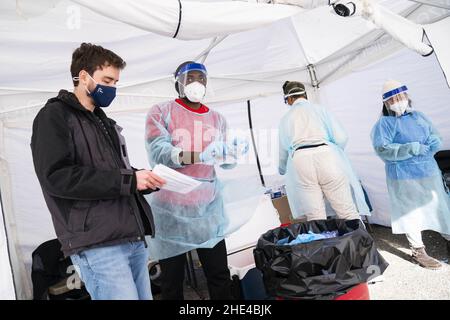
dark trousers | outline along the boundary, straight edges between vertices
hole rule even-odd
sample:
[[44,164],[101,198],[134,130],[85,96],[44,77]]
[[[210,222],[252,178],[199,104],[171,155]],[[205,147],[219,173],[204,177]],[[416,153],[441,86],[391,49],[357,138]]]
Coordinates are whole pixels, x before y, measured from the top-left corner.
[[[212,300],[228,300],[232,299],[230,273],[228,267],[225,240],[221,240],[215,247],[208,249],[197,249],[197,253],[199,257],[207,282],[210,298]],[[163,259],[159,261],[161,269],[161,291],[163,300],[184,300],[183,289],[183,285],[185,273],[186,257],[185,253],[167,259]]]

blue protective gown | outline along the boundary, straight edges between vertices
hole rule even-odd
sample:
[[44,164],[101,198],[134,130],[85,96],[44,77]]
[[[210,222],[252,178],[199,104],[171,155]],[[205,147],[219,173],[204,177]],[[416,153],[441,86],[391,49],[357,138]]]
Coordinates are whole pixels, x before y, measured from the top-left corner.
[[[412,233],[423,230],[431,230],[450,235],[450,200],[449,195],[443,184],[442,174],[433,156],[441,148],[441,138],[429,119],[421,112],[414,111],[398,117],[390,116],[382,116],[375,125],[371,134],[373,146],[378,156],[385,162],[386,178],[391,207],[391,220],[393,233]],[[428,145],[430,149],[426,154],[420,155],[420,144]]]

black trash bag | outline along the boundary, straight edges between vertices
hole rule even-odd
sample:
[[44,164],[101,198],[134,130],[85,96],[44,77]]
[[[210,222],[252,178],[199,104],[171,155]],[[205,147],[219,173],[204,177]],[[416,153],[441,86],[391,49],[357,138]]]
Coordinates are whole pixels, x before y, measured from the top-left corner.
[[434,157],[441,171],[444,173],[450,172],[450,150],[441,150],[434,155]]
[[442,173],[444,186],[446,188],[450,188],[450,150],[441,150],[434,155],[434,157]]
[[[373,239],[365,229],[363,223],[359,220],[351,220],[329,219],[298,223],[268,231],[259,238],[254,254],[256,266],[263,274],[264,285],[269,296],[284,298],[321,299],[332,299],[339,295],[346,293],[350,288],[358,284],[366,282],[384,272],[388,264],[378,252]],[[305,244],[281,245],[276,244],[279,240],[289,237],[289,242],[295,239],[297,235],[311,232],[318,233],[336,230],[340,233],[338,237],[313,241]]]
[[72,261],[69,257],[65,257],[61,249],[61,244],[56,238],[43,243],[36,249],[32,252],[32,265],[31,276],[33,287],[33,300],[81,300],[90,299],[88,292],[84,286],[79,289],[66,290],[67,292],[57,295],[50,294],[49,289],[50,287],[55,285],[62,281],[66,281],[71,274],[67,272],[72,265]]

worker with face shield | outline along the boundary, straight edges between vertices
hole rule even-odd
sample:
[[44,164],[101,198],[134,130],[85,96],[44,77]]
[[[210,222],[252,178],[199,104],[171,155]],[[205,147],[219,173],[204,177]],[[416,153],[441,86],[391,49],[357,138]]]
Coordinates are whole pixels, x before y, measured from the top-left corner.
[[412,260],[425,268],[432,269],[437,269],[441,267],[440,262],[427,255],[421,234],[421,230],[433,230],[441,233],[446,240],[450,240],[450,200],[448,192],[445,190],[442,178],[442,174],[434,158],[434,154],[441,148],[441,137],[431,122],[423,113],[412,109],[407,87],[398,81],[390,80],[384,84],[382,92],[383,106],[382,115],[372,130],[371,136],[374,149],[378,156],[385,162],[386,178],[391,207],[391,216],[392,230],[394,234],[406,234],[412,253]]
[[185,254],[190,251],[196,249],[205,274],[211,299],[231,299],[230,275],[227,263],[227,253],[224,238],[224,231],[227,224],[222,195],[222,186],[216,175],[214,165],[222,163],[228,152],[226,135],[227,125],[224,117],[206,106],[202,102],[206,92],[207,72],[203,64],[188,61],[180,65],[175,72],[175,88],[180,97],[175,100],[154,105],[149,111],[146,121],[146,148],[150,165],[162,164],[201,182],[200,186],[186,194],[165,190],[161,190],[147,197],[154,215],[156,229],[155,238],[149,240],[150,254],[153,259],[159,260],[162,273],[162,298],[174,300],[183,299],[183,286],[185,267]]
[[289,110],[281,120],[279,126],[279,173],[286,176],[285,182],[289,204],[294,218],[306,217],[308,221],[326,219],[326,207],[324,195],[339,218],[350,220],[359,219],[360,214],[368,214],[369,211],[360,182],[352,168],[348,159],[343,151],[347,141],[347,136],[340,124],[327,109],[308,100],[305,87],[301,82],[288,81],[283,85],[284,101],[290,106]]
[[[382,97],[383,99],[383,113],[387,113],[390,116],[395,116],[400,117],[405,114],[405,112],[409,113],[412,112],[409,99],[407,93],[408,90],[406,86],[400,84],[400,83],[394,81],[390,81],[386,83],[384,90],[388,90],[388,91],[384,93]],[[392,87],[396,87],[395,89],[389,90]],[[399,87],[397,86],[402,85]]]

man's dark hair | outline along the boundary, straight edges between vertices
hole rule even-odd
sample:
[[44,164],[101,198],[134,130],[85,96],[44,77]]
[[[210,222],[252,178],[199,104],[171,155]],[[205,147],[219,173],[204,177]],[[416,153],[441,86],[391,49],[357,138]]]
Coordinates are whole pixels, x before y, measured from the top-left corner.
[[[302,83],[294,81],[286,81],[283,85],[283,87],[282,87],[284,95],[290,94],[298,92],[300,93],[299,95],[293,95],[292,97],[296,99],[302,97],[308,98],[307,97],[306,90],[304,85]],[[304,92],[302,93],[299,92]]]
[[[184,62],[178,66],[174,73],[174,77],[176,78],[178,74],[179,71],[185,66],[192,63],[196,63],[193,61],[188,61]],[[175,88],[178,94],[180,93],[179,88],[178,82],[175,82]]]
[[[104,67],[111,66],[115,67],[121,70],[125,68],[126,63],[123,59],[113,52],[100,46],[89,43],[82,43],[79,48],[74,51],[72,55],[72,61],[70,69],[72,78],[78,77],[80,71],[84,70],[92,76],[95,71]],[[73,80],[74,86],[78,86],[79,80]]]

